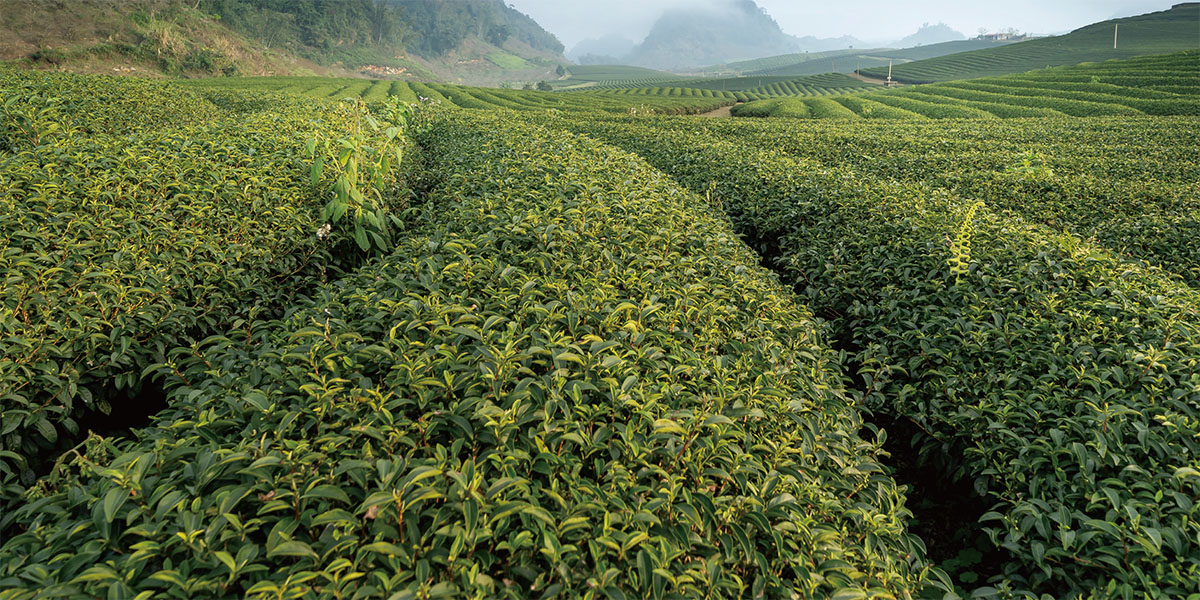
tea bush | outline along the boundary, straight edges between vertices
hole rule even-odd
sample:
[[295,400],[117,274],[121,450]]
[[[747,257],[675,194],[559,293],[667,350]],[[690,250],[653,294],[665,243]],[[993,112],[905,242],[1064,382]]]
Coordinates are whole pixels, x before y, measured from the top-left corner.
[[[1065,115],[1084,117],[1151,114],[1167,116],[1200,114],[1200,89],[1193,87],[1174,88],[1173,84],[1187,83],[1178,73],[1194,70],[1199,52],[1192,51],[1101,63],[1087,63],[1064,68],[1049,69],[1016,75],[932,84],[838,96],[833,98],[858,115],[867,118],[910,118],[914,114],[934,118],[988,118],[1061,117]],[[822,118],[846,118],[841,112],[804,111],[809,100],[788,103],[758,101],[740,107],[735,116],[776,116]],[[784,106],[799,106],[800,110],[780,111]]]
[[[634,151],[696,191],[704,191],[727,209],[736,229],[808,300],[816,313],[832,320],[845,346],[852,349],[861,391],[869,406],[910,421],[923,431],[923,450],[928,457],[957,457],[955,476],[969,479],[994,507],[980,521],[993,543],[1012,555],[1001,577],[978,593],[1097,597],[1186,597],[1200,592],[1200,366],[1200,294],[1073,236],[1029,222],[951,192],[909,182],[862,177],[846,166],[830,168],[731,139],[715,139],[691,127],[594,120],[562,124]],[[969,266],[958,278],[952,271],[950,244],[971,223]]]
[[1072,119],[1058,118],[1033,122],[989,120],[933,123],[899,122],[861,123],[852,128],[809,123],[735,122],[708,121],[699,128],[688,120],[656,121],[656,127],[682,131],[696,131],[750,147],[765,148],[816,162],[808,168],[849,168],[861,178],[894,179],[930,188],[942,188],[964,197],[986,198],[991,207],[1012,212],[1015,218],[1029,219],[1057,230],[1068,230],[1125,256],[1139,259],[1178,275],[1192,286],[1200,285],[1200,247],[1190,242],[1200,236],[1200,197],[1194,191],[1194,182],[1200,179],[1200,163],[1191,159],[1191,148],[1200,142],[1193,118],[1116,118]]
[[220,116],[222,112],[202,96],[162,82],[134,79],[115,80],[111,77],[61,74],[24,71],[0,72],[0,147],[27,149],[41,141],[15,125],[18,115],[54,107],[50,111],[41,113],[39,118],[79,135],[102,134],[120,135],[145,131],[152,131],[190,121],[207,121]]
[[282,318],[172,352],[160,373],[173,386],[169,408],[131,442],[98,441],[61,463],[40,497],[17,509],[0,560],[0,599],[12,600],[54,595],[113,597],[385,598],[390,597],[790,597],[813,598],[908,597],[933,574],[922,564],[923,548],[904,529],[904,497],[876,461],[879,445],[857,437],[863,421],[841,390],[835,364],[817,325],[707,206],[637,159],[589,140],[536,127],[514,117],[458,113],[435,118],[417,135],[423,152],[432,157],[425,231],[400,238],[394,252],[321,289]]
[[[140,411],[133,401],[143,383],[143,370],[164,360],[167,352],[243,322],[279,314],[322,277],[358,262],[340,231],[323,240],[317,236],[326,183],[311,183],[305,144],[312,136],[337,136],[351,117],[345,107],[277,97],[270,112],[231,112],[176,86],[126,79],[12,73],[0,81],[9,151],[0,155],[0,316],[6,339],[0,350],[0,507],[4,508],[0,526],[10,518],[9,503],[34,477],[41,461],[75,442],[89,424],[79,422],[86,415]],[[12,124],[17,113],[34,114],[32,131]],[[234,102],[228,94],[218,100],[247,109],[255,102]]]
[[264,92],[287,92],[326,98],[340,98],[348,94],[372,102],[382,102],[385,94],[409,103],[418,103],[421,97],[475,110],[491,110],[504,109],[542,112],[552,109],[574,112],[602,112],[625,113],[637,108],[657,114],[693,114],[711,111],[734,102],[733,94],[716,95],[706,90],[689,90],[687,95],[627,94],[591,92],[563,93],[470,87],[453,85],[395,81],[384,90],[382,81],[373,83],[350,79],[339,80],[319,77],[269,77],[265,78],[226,78],[191,80],[183,84],[196,91],[229,90]]

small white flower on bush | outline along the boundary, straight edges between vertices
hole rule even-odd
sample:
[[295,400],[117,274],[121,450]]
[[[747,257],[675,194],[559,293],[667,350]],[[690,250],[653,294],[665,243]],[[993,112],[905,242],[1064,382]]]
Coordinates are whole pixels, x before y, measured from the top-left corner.
[[319,240],[323,240],[330,235],[332,229],[331,224],[327,223],[318,228],[316,235]]

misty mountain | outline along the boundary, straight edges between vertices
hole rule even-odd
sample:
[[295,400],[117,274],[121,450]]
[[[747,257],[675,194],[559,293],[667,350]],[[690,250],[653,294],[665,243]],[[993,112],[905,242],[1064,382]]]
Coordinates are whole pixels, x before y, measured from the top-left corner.
[[773,19],[752,0],[720,0],[694,8],[670,10],[660,17],[642,43],[636,46],[623,63],[662,69],[687,69],[701,66],[789,53],[803,50],[797,39],[784,33]]
[[517,40],[536,50],[556,55],[563,53],[563,45],[554,35],[546,31],[533,19],[509,6],[502,0],[456,0],[452,2],[441,0],[387,0],[391,5],[401,9],[404,22],[412,30],[408,46],[409,50],[423,57],[435,57],[442,56],[457,48],[471,36],[501,48],[509,39]]
[[926,22],[914,33],[900,40],[888,45],[900,48],[906,48],[967,39],[966,35],[953,29],[944,23],[933,25]]
[[631,40],[619,34],[610,34],[597,38],[591,38],[581,41],[566,53],[567,57],[581,64],[588,64],[585,57],[609,57],[613,60],[608,62],[618,61],[632,52],[636,44]]

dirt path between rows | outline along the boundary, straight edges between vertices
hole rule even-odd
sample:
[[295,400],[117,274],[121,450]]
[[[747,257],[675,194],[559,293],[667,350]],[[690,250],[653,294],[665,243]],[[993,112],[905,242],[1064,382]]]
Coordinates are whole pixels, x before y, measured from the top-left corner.
[[707,118],[728,118],[732,117],[731,110],[733,105],[727,106],[705,113],[700,114],[696,116]]

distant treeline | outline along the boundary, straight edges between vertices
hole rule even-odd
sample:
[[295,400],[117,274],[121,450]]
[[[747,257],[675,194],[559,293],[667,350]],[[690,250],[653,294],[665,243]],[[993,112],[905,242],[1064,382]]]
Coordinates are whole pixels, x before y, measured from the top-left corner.
[[284,47],[315,59],[363,48],[397,50],[404,49],[422,56],[433,57],[444,55],[473,34],[499,47],[511,37],[518,39],[534,48],[554,53],[562,53],[563,45],[529,17],[509,7],[500,0],[200,0],[199,7],[211,14],[219,16],[225,24],[272,47]]

